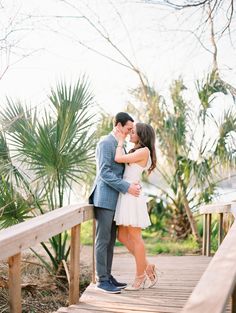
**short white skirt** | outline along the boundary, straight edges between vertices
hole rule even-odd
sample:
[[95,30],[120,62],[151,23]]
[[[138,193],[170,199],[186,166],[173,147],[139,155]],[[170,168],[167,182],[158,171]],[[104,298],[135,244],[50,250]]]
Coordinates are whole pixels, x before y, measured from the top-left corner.
[[130,226],[136,227],[145,228],[151,225],[151,224],[147,209],[147,197],[143,195],[136,197],[128,193],[124,194],[120,193],[118,199],[115,213],[114,220],[115,220],[117,225]]

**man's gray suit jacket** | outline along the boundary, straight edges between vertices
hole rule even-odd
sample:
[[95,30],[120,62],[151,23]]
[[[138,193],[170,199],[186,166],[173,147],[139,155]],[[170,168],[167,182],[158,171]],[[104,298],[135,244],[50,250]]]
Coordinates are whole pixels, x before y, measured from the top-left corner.
[[122,179],[125,167],[124,164],[115,162],[115,154],[117,145],[117,141],[113,135],[109,134],[98,143],[96,150],[97,173],[90,197],[89,198],[89,203],[94,205],[94,206],[108,209],[115,210],[119,193],[127,193],[130,184]]

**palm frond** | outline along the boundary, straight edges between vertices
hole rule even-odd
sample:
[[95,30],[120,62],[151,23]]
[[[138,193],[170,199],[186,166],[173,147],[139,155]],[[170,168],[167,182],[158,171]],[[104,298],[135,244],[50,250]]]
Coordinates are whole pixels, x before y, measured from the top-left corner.
[[236,134],[236,114],[231,111],[233,110],[227,110],[223,115],[221,119],[218,124],[219,134],[218,138],[214,152],[215,157],[217,157],[219,161],[220,162],[224,164],[230,164],[235,165],[236,157],[236,150],[235,146]]

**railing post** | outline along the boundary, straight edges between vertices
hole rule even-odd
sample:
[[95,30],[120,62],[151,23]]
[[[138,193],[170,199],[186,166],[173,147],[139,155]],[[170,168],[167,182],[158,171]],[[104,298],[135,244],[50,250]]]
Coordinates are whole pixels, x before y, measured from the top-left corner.
[[207,214],[207,238],[206,251],[206,255],[209,256],[210,256],[211,252],[211,214]]
[[79,291],[80,275],[80,238],[81,226],[80,224],[75,226],[71,229],[71,238],[70,259],[70,275],[69,296],[69,304],[75,304],[79,302],[79,295],[80,289]]
[[234,216],[231,212],[229,215],[230,223],[230,228],[234,222]]
[[235,284],[234,289],[232,295],[232,299],[231,304],[232,302],[231,307],[231,313],[236,313],[236,286]]
[[206,255],[206,250],[207,238],[206,234],[207,224],[207,214],[203,214],[203,235],[202,250],[202,255]]
[[218,247],[219,247],[223,240],[223,213],[219,213],[219,223],[218,238]]
[[96,221],[94,217],[93,222],[93,232],[92,237],[93,235],[93,239],[92,246],[93,244],[92,255],[92,281],[95,285],[96,280],[95,273],[95,243],[96,227]]
[[8,258],[9,272],[9,294],[10,312],[13,313],[21,313],[22,311],[21,296],[21,254],[19,253],[15,255]]

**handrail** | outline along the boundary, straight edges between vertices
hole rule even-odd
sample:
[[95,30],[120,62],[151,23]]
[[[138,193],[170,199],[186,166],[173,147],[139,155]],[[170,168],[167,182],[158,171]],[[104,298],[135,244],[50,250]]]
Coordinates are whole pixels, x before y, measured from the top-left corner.
[[218,239],[218,245],[219,247],[223,239],[224,234],[223,227],[223,215],[226,213],[231,213],[231,207],[233,202],[217,202],[219,203],[214,203],[201,206],[199,210],[199,214],[203,215],[203,235],[202,250],[202,254],[205,255],[210,256],[211,254],[211,226],[212,214],[219,214],[219,218]]
[[231,202],[220,202],[218,203],[214,203],[201,206],[199,209],[200,214],[213,213],[227,213],[231,212]]
[[[224,313],[230,296],[232,296],[231,307],[232,313],[236,313],[236,243],[236,221],[235,221],[221,244],[191,295],[188,300],[181,313]],[[213,214],[217,206],[212,205],[212,207],[208,207]],[[232,203],[229,203],[231,207],[226,209],[227,213],[232,211]],[[210,214],[209,211],[204,211],[206,208],[202,211],[202,213]],[[217,213],[221,213],[218,206]],[[226,206],[221,208],[225,210]],[[229,204],[223,204],[228,206]]]
[[[81,223],[94,218],[93,206],[83,203],[84,204],[70,205],[57,209],[5,229],[0,231],[0,260],[8,258],[9,270],[9,291],[10,313],[22,313],[21,297],[20,268],[21,256],[21,252],[66,230],[71,229],[70,271],[69,298],[69,304],[74,304],[78,302],[79,298],[79,272],[80,250],[80,229]],[[93,281],[94,279],[94,249],[93,251]],[[93,223],[93,241],[94,239],[95,228],[95,223]]]
[[[224,313],[229,298],[232,294],[234,301],[231,301],[235,304],[236,269],[236,223],[235,221],[222,243],[194,290],[182,312],[183,313]],[[236,311],[235,305],[232,309],[232,313]]]

